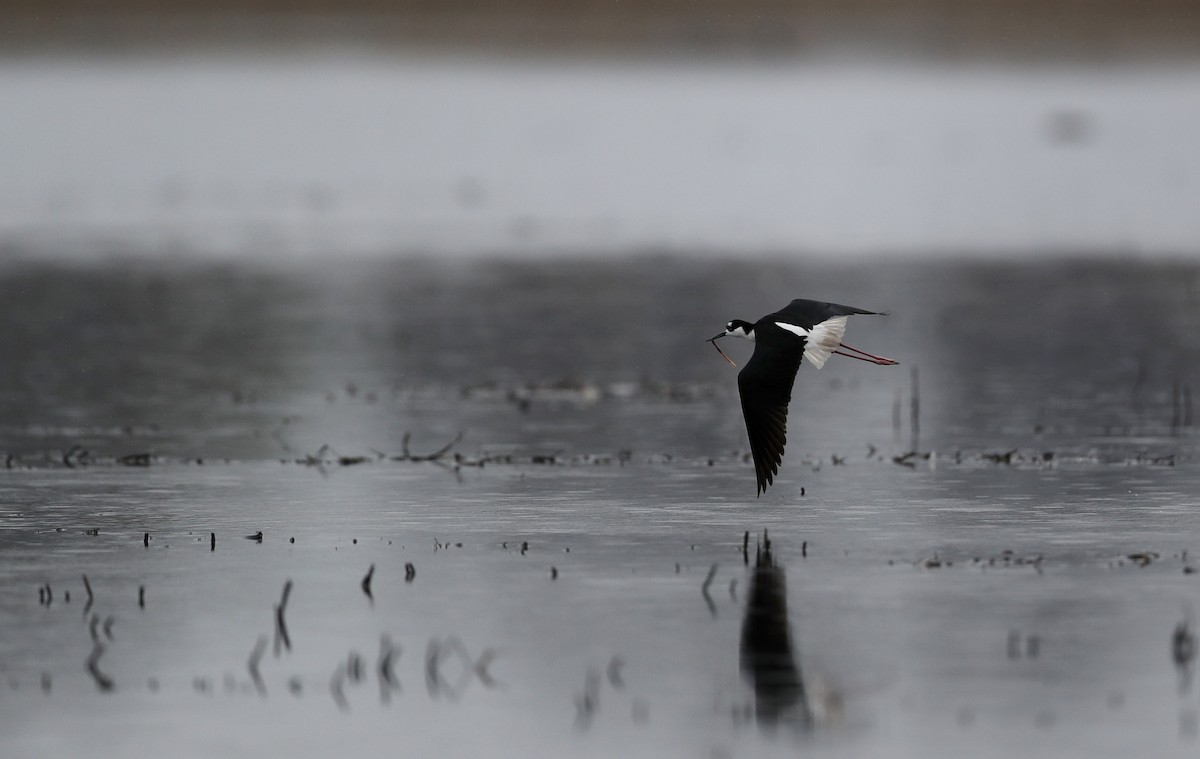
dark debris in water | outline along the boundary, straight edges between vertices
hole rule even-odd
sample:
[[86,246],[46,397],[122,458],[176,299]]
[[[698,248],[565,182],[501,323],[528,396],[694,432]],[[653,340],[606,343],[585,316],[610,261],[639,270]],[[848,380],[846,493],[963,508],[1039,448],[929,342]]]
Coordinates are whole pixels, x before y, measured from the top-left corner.
[[[983,571],[1002,569],[1031,569],[1040,573],[1052,560],[1041,553],[1021,555],[1011,549],[1006,549],[997,554],[988,556],[980,555],[966,555],[948,556],[936,551],[929,555],[910,562],[898,562],[894,559],[888,559],[888,565],[907,564],[922,569],[962,568]],[[1144,568],[1153,564],[1182,565],[1183,574],[1192,574],[1197,571],[1189,562],[1187,551],[1173,553],[1168,556],[1156,551],[1135,551],[1105,560],[1097,560],[1093,566],[1101,566],[1109,569],[1132,568]],[[1077,565],[1078,561],[1072,562],[1062,561],[1058,564],[1071,563]]]
[[[373,465],[431,463],[457,473],[466,468],[482,469],[488,466],[539,467],[623,466],[635,463],[656,466],[682,466],[705,467],[750,462],[750,452],[742,451],[687,457],[669,452],[635,454],[632,449],[620,449],[612,452],[572,453],[565,451],[494,452],[485,450],[471,454],[456,449],[467,435],[461,431],[440,446],[425,452],[414,452],[410,449],[411,433],[404,433],[399,454],[369,449],[365,452],[342,453],[327,444],[312,453],[280,459],[280,463],[327,471]],[[1173,451],[1142,449],[1130,454],[1102,454],[1095,451],[1065,451],[1013,448],[971,451],[960,449],[949,451],[905,449],[890,455],[871,443],[865,459],[832,453],[827,456],[810,456],[803,461],[816,471],[826,462],[835,467],[849,469],[866,464],[888,462],[911,471],[953,466],[963,468],[996,467],[1018,469],[1044,469],[1062,467],[1090,467],[1114,465],[1140,467],[1175,467],[1180,461],[1180,455]],[[45,452],[35,455],[3,454],[8,469],[35,469],[107,467],[145,468],[150,466],[193,465],[205,461],[192,456],[171,457],[144,453],[113,455],[97,455],[78,444],[60,452]],[[235,464],[238,460],[226,458],[208,461]]]
[[[968,568],[984,570],[996,568],[1004,569],[1017,568],[1031,568],[1040,573],[1045,557],[1041,554],[1029,556],[1018,555],[1012,549],[1005,549],[999,554],[986,557],[978,556],[951,558],[942,556],[939,552],[935,552],[930,556],[922,558],[912,562],[913,566],[922,569],[930,569],[951,568],[957,565],[961,568]],[[895,564],[894,560],[888,564]]]

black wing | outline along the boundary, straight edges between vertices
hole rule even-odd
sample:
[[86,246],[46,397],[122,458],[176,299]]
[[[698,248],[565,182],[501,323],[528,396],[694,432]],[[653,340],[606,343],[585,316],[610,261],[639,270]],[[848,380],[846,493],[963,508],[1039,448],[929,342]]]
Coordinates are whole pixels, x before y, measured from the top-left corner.
[[878,313],[858,308],[836,304],[802,299],[795,299],[788,306],[767,317],[763,320],[779,321],[800,326],[808,329],[832,317],[854,315],[874,315]]
[[803,355],[803,339],[780,330],[788,339],[776,340],[756,339],[754,354],[738,375],[739,391],[757,478],[757,492],[760,496],[772,482],[781,462],[786,441],[786,429],[788,406],[795,377]]

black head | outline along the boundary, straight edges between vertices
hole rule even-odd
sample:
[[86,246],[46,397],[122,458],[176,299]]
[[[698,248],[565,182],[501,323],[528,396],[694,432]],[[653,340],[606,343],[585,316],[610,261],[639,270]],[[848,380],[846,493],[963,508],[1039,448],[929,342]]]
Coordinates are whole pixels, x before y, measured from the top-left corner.
[[724,332],[712,338],[714,340],[721,337],[728,336],[734,336],[753,340],[754,336],[753,332],[754,328],[753,324],[739,319],[735,319],[727,323]]

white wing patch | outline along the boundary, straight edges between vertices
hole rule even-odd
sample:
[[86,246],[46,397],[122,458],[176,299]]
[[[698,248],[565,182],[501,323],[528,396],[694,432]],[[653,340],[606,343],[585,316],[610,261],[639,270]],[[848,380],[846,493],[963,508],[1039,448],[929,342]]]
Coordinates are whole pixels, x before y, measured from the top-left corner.
[[847,322],[848,316],[837,316],[817,324],[810,330],[798,326],[776,321],[776,325],[806,339],[804,355],[817,369],[821,368],[833,351],[840,346]]

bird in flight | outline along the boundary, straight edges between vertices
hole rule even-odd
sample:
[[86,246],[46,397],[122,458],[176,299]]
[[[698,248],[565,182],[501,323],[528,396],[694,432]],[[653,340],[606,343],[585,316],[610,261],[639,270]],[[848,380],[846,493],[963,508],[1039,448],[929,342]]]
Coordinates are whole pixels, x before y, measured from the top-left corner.
[[727,335],[754,341],[755,347],[751,358],[738,375],[739,392],[757,478],[757,492],[760,496],[773,481],[782,459],[785,444],[788,407],[796,374],[803,359],[820,369],[832,353],[881,365],[897,365],[897,361],[868,353],[843,343],[842,339],[849,315],[875,315],[879,313],[848,306],[796,298],[787,306],[752,323],[736,319],[727,323],[724,331],[708,340],[729,363],[733,364],[714,341]]

